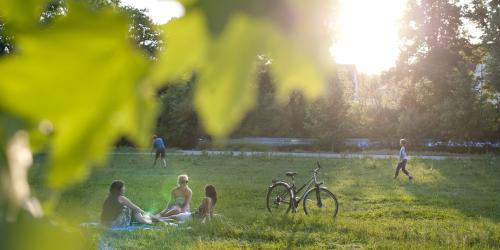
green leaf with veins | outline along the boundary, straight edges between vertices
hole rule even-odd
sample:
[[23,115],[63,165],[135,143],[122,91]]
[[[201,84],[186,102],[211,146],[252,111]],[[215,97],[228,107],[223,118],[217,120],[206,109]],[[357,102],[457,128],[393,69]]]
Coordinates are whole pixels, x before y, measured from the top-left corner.
[[167,44],[164,50],[160,55],[158,63],[153,68],[148,80],[156,84],[162,84],[166,81],[176,80],[180,78],[186,78],[190,76],[192,72],[199,69],[206,64],[206,59],[208,50],[211,44],[210,37],[206,29],[204,15],[199,11],[195,11],[179,19],[175,19],[171,21],[163,26],[163,38]]
[[269,42],[268,47],[269,54],[272,60],[271,71],[276,80],[280,84],[276,84],[276,96],[281,103],[285,103],[290,94],[295,90],[299,90],[303,92],[306,97],[313,98],[317,97],[322,93],[325,86],[325,79],[323,73],[320,69],[319,65],[310,57],[300,49],[300,48],[296,43],[289,41],[283,36],[276,32],[273,32],[268,35]]
[[277,97],[283,103],[293,90],[302,90],[308,98],[318,97],[325,85],[325,75],[329,73],[332,59],[328,59],[329,38],[327,16],[334,0],[312,0],[307,3],[296,0],[287,1],[279,0],[270,2],[265,0],[248,1],[238,0],[223,0],[216,5],[209,1],[183,1],[187,15],[173,21],[165,26],[166,48],[161,56],[154,78],[154,82],[161,82],[162,77],[172,80],[181,78],[196,71],[200,76],[194,99],[196,109],[207,132],[217,138],[222,138],[228,135],[254,105],[255,91],[251,83],[256,80],[256,59],[258,55],[267,55],[272,60],[271,70],[276,79]]
[[55,129],[51,137],[50,168],[47,182],[51,187],[60,188],[80,180],[88,174],[88,165],[102,162],[108,150],[121,134],[126,134],[136,141],[144,144],[148,141],[147,134],[152,128],[155,107],[151,87],[138,83],[144,74],[147,64],[145,59],[139,52],[134,50],[127,36],[128,27],[126,19],[109,11],[89,12],[81,8],[70,8],[67,16],[59,20],[49,28],[16,36],[18,53],[0,61],[0,108],[12,113],[31,122],[49,121]]

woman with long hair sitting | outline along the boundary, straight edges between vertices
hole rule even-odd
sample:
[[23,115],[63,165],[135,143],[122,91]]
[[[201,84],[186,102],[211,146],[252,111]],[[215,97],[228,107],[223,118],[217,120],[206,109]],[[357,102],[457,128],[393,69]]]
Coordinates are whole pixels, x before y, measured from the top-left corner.
[[197,210],[193,215],[193,217],[197,218],[201,218],[204,220],[203,221],[212,219],[214,214],[214,209],[215,205],[217,202],[217,193],[214,186],[212,185],[207,185],[205,188],[205,197],[203,198],[201,203]]
[[101,223],[106,226],[113,227],[123,227],[128,226],[132,223],[132,219],[136,222],[144,224],[150,224],[152,223],[151,219],[147,218],[144,211],[139,207],[132,202],[126,197],[124,195],[126,189],[123,181],[117,180],[110,185],[109,192],[108,196],[104,202],[102,209],[101,216]]

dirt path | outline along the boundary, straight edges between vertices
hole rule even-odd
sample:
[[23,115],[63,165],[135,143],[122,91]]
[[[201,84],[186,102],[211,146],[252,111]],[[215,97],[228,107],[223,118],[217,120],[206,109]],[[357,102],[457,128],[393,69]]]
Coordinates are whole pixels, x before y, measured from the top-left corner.
[[[175,155],[184,155],[199,156],[203,155],[218,156],[242,156],[273,157],[288,157],[311,158],[363,158],[386,159],[396,158],[397,155],[378,154],[374,154],[332,153],[320,153],[298,152],[253,152],[231,151],[216,151],[186,150],[179,150],[166,154]],[[426,159],[438,160],[453,159],[469,159],[469,156],[436,156],[416,155],[409,158]],[[150,154],[150,152],[115,152],[112,154]]]

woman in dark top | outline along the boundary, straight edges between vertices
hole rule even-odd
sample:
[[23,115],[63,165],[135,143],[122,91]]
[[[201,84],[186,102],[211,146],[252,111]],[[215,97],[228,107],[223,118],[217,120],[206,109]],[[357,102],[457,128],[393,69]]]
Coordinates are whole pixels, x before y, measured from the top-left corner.
[[213,217],[213,213],[215,205],[217,201],[217,193],[214,186],[212,185],[207,185],[205,188],[205,196],[202,201],[198,209],[194,214],[194,217],[202,218],[204,220],[208,219],[209,221]]
[[101,224],[112,227],[122,227],[130,225],[132,218],[137,222],[145,224],[152,224],[151,219],[144,216],[145,212],[140,208],[133,203],[126,197],[124,195],[126,189],[125,188],[124,182],[118,180],[112,183],[109,190],[110,192],[103,205],[101,216]]

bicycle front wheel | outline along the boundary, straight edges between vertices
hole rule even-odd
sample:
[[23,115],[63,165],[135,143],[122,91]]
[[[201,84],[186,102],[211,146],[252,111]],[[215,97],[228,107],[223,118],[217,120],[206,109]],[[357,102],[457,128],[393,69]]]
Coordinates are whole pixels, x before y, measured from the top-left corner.
[[336,217],[338,210],[338,204],[337,199],[334,194],[325,188],[321,187],[317,187],[312,189],[311,189],[306,193],[304,197],[303,206],[305,214],[309,215],[331,217]]
[[289,187],[284,183],[276,183],[270,187],[267,194],[267,208],[270,213],[275,214],[285,214],[289,212],[291,208],[292,200],[292,193]]

